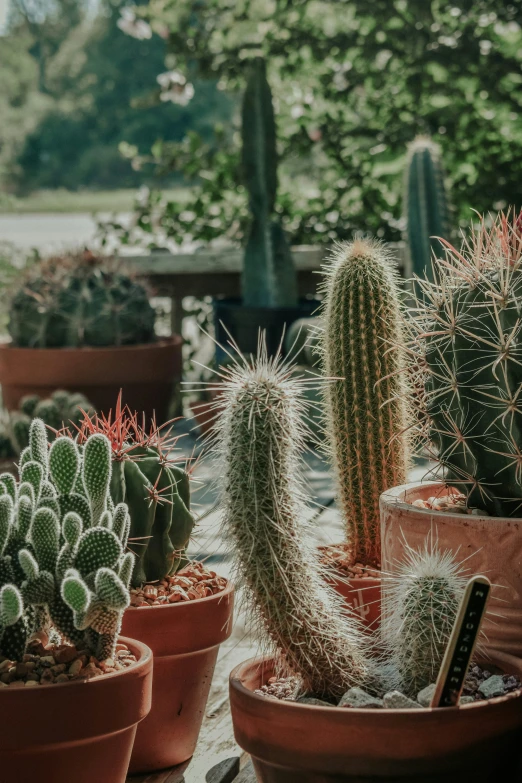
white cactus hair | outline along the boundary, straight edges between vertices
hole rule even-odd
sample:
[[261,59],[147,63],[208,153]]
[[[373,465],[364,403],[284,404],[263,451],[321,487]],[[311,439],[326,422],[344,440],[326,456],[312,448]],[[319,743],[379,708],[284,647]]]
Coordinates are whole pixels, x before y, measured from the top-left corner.
[[268,358],[264,342],[260,337],[258,359],[245,359],[237,350],[230,366],[221,370],[220,401],[222,412],[216,423],[217,435],[214,450],[221,463],[223,538],[230,543],[239,583],[243,585],[248,617],[254,622],[261,641],[275,652],[281,672],[298,674],[305,690],[332,698],[338,697],[351,686],[366,684],[371,669],[367,652],[367,639],[358,619],[347,612],[340,597],[326,585],[318,554],[305,529],[306,509],[302,485],[302,456],[305,449],[306,423],[306,402],[301,391],[321,380],[296,378],[291,364],[284,362],[280,355]]
[[399,563],[393,575],[383,575],[384,613],[382,627],[382,632],[385,648],[395,669],[397,680],[396,686],[414,698],[420,690],[436,680],[454,624],[467,581],[464,568],[450,550],[441,550],[433,530],[427,535],[423,548],[415,549],[405,543],[403,560]]

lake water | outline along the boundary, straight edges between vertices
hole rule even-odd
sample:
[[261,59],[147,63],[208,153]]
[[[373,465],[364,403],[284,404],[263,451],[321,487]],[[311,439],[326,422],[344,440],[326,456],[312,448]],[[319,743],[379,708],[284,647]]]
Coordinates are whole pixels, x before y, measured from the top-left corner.
[[[88,245],[93,246],[96,232],[96,222],[91,214],[44,214],[6,214],[0,215],[0,243],[8,242],[24,250],[35,248],[44,253],[55,252],[68,248]],[[99,214],[99,219],[108,219],[110,215]],[[126,215],[118,215],[121,220]]]

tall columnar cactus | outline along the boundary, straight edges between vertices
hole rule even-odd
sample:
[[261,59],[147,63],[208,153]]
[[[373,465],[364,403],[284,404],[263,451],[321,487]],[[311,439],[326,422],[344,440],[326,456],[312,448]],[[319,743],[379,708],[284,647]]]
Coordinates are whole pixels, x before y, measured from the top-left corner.
[[429,137],[419,136],[409,146],[406,166],[404,208],[407,226],[407,238],[413,271],[417,276],[422,277],[431,270],[431,256],[433,251],[439,252],[441,246],[437,237],[445,239],[449,238],[449,214],[440,149]]
[[85,416],[78,438],[80,443],[92,441],[94,436],[108,438],[112,447],[112,475],[110,485],[110,499],[115,507],[124,502],[129,507],[131,522],[129,547],[135,552],[136,560],[132,581],[135,587],[149,581],[157,581],[176,572],[183,565],[185,551],[194,526],[194,518],[190,510],[189,476],[171,457],[177,438],[170,436],[168,425],[163,436],[153,422],[148,433],[139,423],[137,415],[122,407],[120,395],[115,411],[114,420],[96,416]]
[[278,651],[281,663],[288,669],[302,677],[306,688],[316,694],[339,697],[348,687],[364,683],[370,676],[369,661],[365,654],[364,634],[356,618],[343,612],[342,601],[333,590],[326,586],[316,552],[301,528],[305,511],[300,485],[300,462],[303,443],[303,401],[301,390],[305,382],[294,379],[291,369],[277,358],[269,360],[261,349],[260,358],[251,364],[245,360],[224,372],[223,412],[219,420],[219,435],[215,451],[221,459],[224,484],[223,511],[224,539],[231,543],[240,579],[244,583],[253,614]]
[[293,306],[297,304],[297,280],[290,249],[280,222],[274,213],[277,188],[277,171],[278,157],[276,145],[276,126],[270,86],[267,80],[265,61],[261,58],[255,58],[250,65],[247,84],[243,99],[242,116],[242,161],[244,182],[249,194],[249,202],[252,219],[250,231],[245,251],[242,281],[244,303],[249,306],[273,307],[278,306]]
[[443,479],[467,496],[468,506],[483,509],[493,516],[521,516],[522,480],[522,430],[519,417],[522,410],[520,396],[522,377],[522,345],[520,338],[522,304],[522,219],[500,214],[489,229],[484,222],[466,239],[460,252],[450,246],[446,246],[445,259],[433,261],[433,282],[424,282],[411,318],[413,332],[411,345],[412,365],[420,368],[420,382],[424,382],[425,393],[419,400],[426,425],[425,436],[441,466]]
[[124,345],[151,342],[154,338],[154,312],[144,287],[125,274],[109,259],[85,253],[48,259],[32,269],[23,285],[12,297],[10,308],[9,332],[15,345],[25,347],[63,347]]
[[467,581],[460,566],[449,551],[441,552],[430,536],[423,549],[418,551],[408,547],[405,551],[405,556],[395,575],[384,580],[385,612],[383,622],[383,637],[399,678],[398,685],[403,692],[414,697],[426,686],[436,681],[457,615]]
[[400,299],[396,275],[384,247],[376,241],[359,239],[353,242],[338,245],[325,271],[322,345],[325,375],[331,380],[325,387],[325,407],[330,441],[329,446],[337,477],[339,498],[347,529],[347,536],[354,562],[375,565],[380,564],[379,496],[385,490],[406,481],[409,455],[407,407],[405,401],[405,381],[402,372],[404,359]]
[[9,474],[0,475],[0,654],[20,661],[30,632],[55,630],[67,641],[83,646],[100,660],[112,657],[124,609],[129,603],[129,587],[134,559],[132,552],[125,553],[130,525],[127,507],[122,503],[114,509],[109,498],[111,474],[111,444],[103,435],[97,434],[87,440],[81,451],[72,439],[60,436],[49,449],[44,422],[35,418],[30,427],[29,443],[22,462],[20,483]]

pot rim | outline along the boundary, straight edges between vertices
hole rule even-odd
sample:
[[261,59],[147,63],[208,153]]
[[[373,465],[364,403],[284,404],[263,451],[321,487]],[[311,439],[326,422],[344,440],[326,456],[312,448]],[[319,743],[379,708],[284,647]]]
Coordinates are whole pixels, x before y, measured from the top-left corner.
[[514,522],[522,520],[522,517],[498,517],[486,515],[475,515],[471,516],[444,511],[440,511],[433,509],[426,509],[413,506],[413,504],[402,499],[406,492],[410,492],[421,487],[451,487],[451,483],[447,484],[442,481],[417,481],[393,487],[382,493],[380,497],[380,502],[381,506],[400,508],[414,514],[434,516],[443,519],[447,519],[453,517],[462,517],[463,521],[484,522],[491,524],[502,522]]
[[227,584],[225,588],[218,593],[202,598],[195,599],[191,601],[181,601],[169,604],[169,603],[159,605],[145,606],[129,606],[124,612],[143,610],[149,612],[152,610],[165,610],[180,607],[186,607],[192,604],[202,605],[231,594],[234,592],[234,585],[231,580],[227,580]]
[[144,350],[152,348],[164,348],[178,346],[182,344],[183,340],[180,334],[174,334],[161,338],[148,343],[141,343],[117,346],[116,345],[102,346],[82,346],[72,347],[68,346],[60,347],[41,347],[19,346],[13,345],[11,340],[4,342],[0,342],[0,351],[8,350],[13,352],[18,351],[22,352],[29,351],[64,353],[69,352],[88,352],[92,353],[97,352],[122,351],[129,352],[135,350]]
[[[330,714],[334,713],[338,715],[343,710],[337,706],[328,706],[304,704],[296,702],[271,699],[256,694],[241,682],[241,675],[243,670],[254,665],[261,667],[271,663],[275,658],[271,655],[255,656],[237,665],[230,674],[229,679],[230,690],[235,690],[243,696],[254,699],[259,704],[270,704],[271,708],[279,700],[281,707],[285,709],[305,711],[321,711]],[[352,708],[346,709],[345,713],[353,718],[360,714],[365,716],[370,715],[376,716],[376,720],[386,720],[381,716],[389,714],[394,717],[401,716],[424,715],[445,714],[449,715],[464,710],[474,710],[514,700],[522,697],[522,688],[518,691],[512,692],[499,697],[454,707],[423,708],[419,710],[407,709],[392,709]],[[495,651],[490,651],[493,655]]]
[[[131,649],[139,651],[140,656],[136,662],[122,670],[87,679],[79,679],[68,682],[60,683],[54,683],[41,687],[41,690],[60,688],[60,689],[73,688],[79,685],[93,687],[94,685],[102,683],[115,678],[124,676],[130,673],[140,673],[140,671],[147,668],[153,657],[152,650],[144,642],[125,636],[118,636],[118,643],[125,643]],[[35,693],[35,689],[31,688],[25,689],[21,689],[0,688],[0,700],[2,697],[1,693],[26,693],[31,695]]]

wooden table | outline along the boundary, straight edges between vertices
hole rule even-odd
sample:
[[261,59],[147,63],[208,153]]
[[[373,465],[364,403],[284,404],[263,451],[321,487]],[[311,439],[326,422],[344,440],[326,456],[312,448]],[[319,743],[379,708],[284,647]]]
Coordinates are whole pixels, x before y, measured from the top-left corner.
[[[208,296],[240,297],[240,292],[243,249],[233,247],[228,249],[211,250],[207,249],[186,253],[173,254],[166,251],[154,251],[147,255],[126,255],[122,257],[126,265],[147,277],[158,291],[159,295],[168,296],[171,300],[171,331],[180,335],[183,316],[182,299],[187,296],[203,297]],[[315,246],[297,246],[292,248],[293,257],[297,273],[299,295],[303,296],[316,293],[322,278],[319,273],[323,262],[332,249]],[[397,244],[393,246],[401,271],[407,267],[404,245]]]

